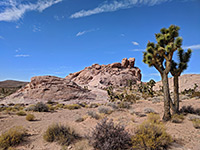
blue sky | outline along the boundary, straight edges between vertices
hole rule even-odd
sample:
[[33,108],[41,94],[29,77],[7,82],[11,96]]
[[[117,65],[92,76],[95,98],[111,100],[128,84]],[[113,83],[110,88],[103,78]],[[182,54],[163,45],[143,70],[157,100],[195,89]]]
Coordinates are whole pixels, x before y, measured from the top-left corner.
[[136,57],[136,65],[142,70],[142,80],[147,81],[152,78],[156,80],[160,80],[159,74],[155,68],[150,68],[142,62],[142,55],[148,41],[155,41],[154,34],[159,32],[162,27],[169,27],[172,23],[181,27],[180,34],[183,38],[183,46],[185,49],[189,48],[193,49],[192,57],[188,69],[183,73],[196,73],[200,74],[200,63],[199,59],[200,53],[200,0],[0,0],[0,80],[12,79],[19,80],[30,81],[30,77],[41,75],[52,75],[64,77],[70,73],[79,71],[95,63],[102,64],[107,64],[115,62],[120,62],[123,58]]

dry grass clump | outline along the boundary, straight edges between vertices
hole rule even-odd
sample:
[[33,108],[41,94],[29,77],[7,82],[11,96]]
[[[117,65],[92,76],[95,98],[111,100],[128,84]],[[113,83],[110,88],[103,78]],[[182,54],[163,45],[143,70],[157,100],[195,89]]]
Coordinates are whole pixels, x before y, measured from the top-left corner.
[[[162,123],[159,120],[155,121],[157,120],[152,121],[154,122],[147,120],[137,127],[135,134],[132,138],[133,149],[148,150],[158,150],[165,149],[171,144],[172,140],[171,136],[168,133],[167,135],[166,129]],[[160,123],[155,123],[155,122],[159,122]]]
[[101,106],[99,107],[98,108],[98,112],[100,113],[107,114],[111,114],[112,112],[112,111],[109,107]]
[[174,114],[172,117],[171,121],[174,123],[182,123],[184,119],[184,115],[183,114],[177,115],[179,114]]
[[75,109],[80,109],[82,107],[78,104],[68,104],[70,105],[66,105],[65,104],[64,109],[74,110]]
[[91,136],[90,138],[90,142],[94,148],[94,149],[99,150],[127,150],[131,145],[131,137],[128,132],[126,132],[123,126],[118,125],[114,125],[114,124],[113,120],[108,120],[107,118],[103,118],[101,122],[99,122],[93,131]]
[[24,128],[18,126],[18,127],[11,128],[11,129],[4,133],[0,136],[0,149],[5,150],[9,148],[10,147],[15,146],[19,144],[23,141],[25,136],[26,136],[26,132]]
[[16,115],[21,116],[26,116],[26,113],[24,111],[20,111],[16,113]]
[[34,121],[35,120],[35,116],[32,114],[27,114],[26,119],[28,121]]
[[43,136],[44,140],[48,142],[57,142],[61,145],[68,145],[72,143],[75,139],[79,138],[78,134],[76,134],[74,130],[67,126],[57,124],[53,124],[51,125],[50,125],[46,131]]
[[131,103],[129,102],[121,102],[118,104],[118,108],[122,108],[129,109],[131,108]]
[[196,129],[200,129],[200,119],[196,119],[192,120],[193,125]]
[[98,114],[94,111],[89,111],[87,112],[88,116],[91,116],[89,117],[93,118],[97,120],[100,119],[100,115]]
[[147,117],[147,121],[151,123],[160,124],[161,122],[159,114],[151,113],[149,113]]

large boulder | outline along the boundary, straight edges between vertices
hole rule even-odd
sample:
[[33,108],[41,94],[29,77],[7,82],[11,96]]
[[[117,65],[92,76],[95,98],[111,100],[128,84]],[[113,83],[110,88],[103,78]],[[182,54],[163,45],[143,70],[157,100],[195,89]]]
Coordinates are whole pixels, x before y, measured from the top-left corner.
[[129,58],[129,60],[126,58],[122,60],[122,63],[114,63],[106,65],[99,65],[95,64],[89,67],[87,67],[83,70],[80,71],[76,73],[69,74],[66,78],[76,83],[81,86],[86,86],[98,88],[103,89],[109,86],[120,87],[126,86],[128,85],[128,81],[131,80],[133,84],[134,83],[140,83],[141,81],[141,71],[139,68],[135,67],[134,68],[135,58]]
[[24,87],[19,90],[15,93],[9,96],[4,100],[2,100],[6,103],[34,103],[38,101],[40,101],[47,102],[48,100],[57,101],[61,101],[80,100],[94,100],[96,96],[96,95],[91,93],[90,91],[83,88],[79,86],[74,82],[70,80],[53,76],[39,76],[31,78],[31,82]]

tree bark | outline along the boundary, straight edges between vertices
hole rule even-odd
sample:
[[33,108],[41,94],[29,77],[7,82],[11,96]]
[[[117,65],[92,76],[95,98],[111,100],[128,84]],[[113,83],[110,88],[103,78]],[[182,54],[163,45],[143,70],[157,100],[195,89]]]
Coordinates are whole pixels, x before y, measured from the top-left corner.
[[174,100],[175,112],[173,112],[173,114],[176,113],[180,112],[179,111],[179,84],[178,77],[176,74],[174,77]]
[[168,78],[168,74],[164,71],[162,75],[161,74],[163,87],[164,99],[164,113],[163,120],[165,121],[169,121],[171,119],[170,106],[170,98],[169,87]]

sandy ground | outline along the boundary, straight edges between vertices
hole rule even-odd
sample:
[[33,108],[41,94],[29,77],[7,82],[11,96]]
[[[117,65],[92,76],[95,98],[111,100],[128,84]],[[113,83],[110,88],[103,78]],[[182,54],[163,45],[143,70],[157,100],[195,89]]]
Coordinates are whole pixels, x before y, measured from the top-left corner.
[[[79,117],[86,115],[88,110],[93,110],[98,111],[98,108],[82,108],[78,110],[68,110],[64,109],[62,110],[58,110],[53,113],[47,112],[49,113],[41,113],[35,112],[33,113],[36,117],[37,120],[32,122],[27,121],[24,116],[10,115],[1,113],[0,122],[0,133],[1,133],[15,126],[22,126],[27,130],[30,135],[25,142],[18,146],[17,149],[22,150],[60,150],[62,147],[55,143],[48,143],[43,140],[43,134],[50,124],[57,123],[66,124],[74,128],[76,132],[83,136],[89,134],[99,120],[96,120],[92,118],[87,118],[85,121],[78,123],[74,121]],[[192,124],[192,122],[188,120],[187,116],[183,122],[184,123],[177,124],[170,122],[165,123],[166,127],[167,127],[167,131],[177,142],[173,144],[170,149],[173,150],[200,150],[200,129],[195,129]],[[107,116],[113,119],[116,123],[120,123],[126,126],[126,128],[130,133],[134,133],[134,129],[146,119],[146,117],[139,117],[135,115],[131,115],[127,109],[120,111],[115,111],[111,114]],[[155,110],[162,118],[163,112],[163,102],[158,103],[154,104],[150,101],[138,101],[137,103],[132,105],[132,109],[136,112],[143,113],[145,108],[151,108]],[[191,99],[189,100],[185,100],[180,103],[181,106],[186,105],[191,105],[196,108],[200,108],[200,99]],[[135,121],[132,121],[133,116]]]

